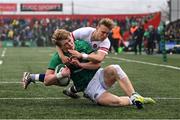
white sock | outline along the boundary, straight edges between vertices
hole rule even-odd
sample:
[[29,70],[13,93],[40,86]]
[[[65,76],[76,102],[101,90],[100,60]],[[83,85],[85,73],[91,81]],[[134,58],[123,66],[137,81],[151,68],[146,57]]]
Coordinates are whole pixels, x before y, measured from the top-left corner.
[[39,81],[39,75],[41,74],[30,74],[31,79],[34,81]]
[[39,75],[41,74],[35,74],[35,80],[38,81],[39,81]]
[[133,104],[131,99],[129,98],[130,105],[132,105]]

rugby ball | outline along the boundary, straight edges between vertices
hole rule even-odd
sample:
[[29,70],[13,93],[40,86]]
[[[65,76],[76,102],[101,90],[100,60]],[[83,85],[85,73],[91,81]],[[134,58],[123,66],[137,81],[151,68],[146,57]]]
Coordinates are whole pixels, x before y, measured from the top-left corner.
[[[63,77],[58,79],[57,78],[58,85],[61,86],[67,86],[69,84],[70,80],[70,78],[68,77]],[[56,74],[62,71],[65,67],[65,65],[63,64],[59,64],[61,65],[56,66],[55,70],[55,74]]]

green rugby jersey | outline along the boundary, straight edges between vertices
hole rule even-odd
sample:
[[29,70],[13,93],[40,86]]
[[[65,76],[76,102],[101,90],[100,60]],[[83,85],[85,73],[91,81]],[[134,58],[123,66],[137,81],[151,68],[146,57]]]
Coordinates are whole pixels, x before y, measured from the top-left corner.
[[[73,65],[67,65],[71,72],[71,79],[72,79],[75,86],[78,92],[79,91],[84,91],[84,90],[87,86],[90,81],[91,80],[98,69],[94,70],[83,69],[75,66]],[[92,52],[93,52],[93,50],[90,45],[86,41],[82,40],[76,40],[75,43],[75,50],[76,50],[81,53],[85,53],[88,54]],[[55,70],[56,66],[60,64],[63,64],[62,61],[59,56],[57,52],[52,56],[52,57],[49,63],[48,68],[49,69]],[[85,61],[84,60],[80,60],[80,62],[88,62],[87,60]],[[66,56],[70,56],[70,54],[64,53]]]

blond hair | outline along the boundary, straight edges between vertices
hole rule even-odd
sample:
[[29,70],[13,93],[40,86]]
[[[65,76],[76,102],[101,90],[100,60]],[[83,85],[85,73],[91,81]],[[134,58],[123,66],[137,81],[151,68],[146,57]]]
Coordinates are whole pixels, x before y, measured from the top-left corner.
[[110,29],[111,30],[115,25],[112,19],[108,18],[104,18],[100,20],[98,24],[98,26],[103,25]]
[[59,42],[66,39],[70,36],[70,32],[63,29],[56,29],[53,34],[51,39],[53,43],[57,45],[57,42]]

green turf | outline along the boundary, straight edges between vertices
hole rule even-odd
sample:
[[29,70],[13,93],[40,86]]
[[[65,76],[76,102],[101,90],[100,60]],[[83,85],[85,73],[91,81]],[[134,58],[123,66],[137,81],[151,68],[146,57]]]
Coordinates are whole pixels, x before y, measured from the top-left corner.
[[[137,92],[138,92],[144,96],[149,96],[155,98],[158,104],[150,105],[145,105],[145,108],[140,110],[136,109],[134,106],[122,107],[109,107],[99,106],[93,103],[87,99],[81,99],[77,100],[71,99],[62,94],[63,87],[51,86],[47,87],[40,83],[32,84],[29,86],[27,90],[23,89],[20,83],[13,83],[16,82],[20,82],[23,72],[27,71],[35,73],[41,73],[45,72],[49,60],[52,54],[56,50],[53,48],[7,48],[6,51],[5,56],[0,58],[4,62],[0,66],[0,119],[69,119],[73,118],[76,119],[80,118],[85,119],[149,119],[180,119],[180,96],[180,70],[157,66],[147,65],[139,63],[130,62],[118,60],[119,59],[106,58],[105,62],[102,65],[103,67],[110,64],[119,64],[124,70],[128,75],[134,86]],[[127,59],[140,61],[160,64],[169,65],[180,67],[180,55],[168,55],[168,62],[164,63],[161,55],[155,55],[151,56],[145,55],[138,55],[123,53],[118,55],[108,54],[109,57],[125,58]],[[122,91],[118,88],[118,84],[116,84],[109,90],[118,95],[124,95]],[[0,55],[2,54],[3,48],[0,48]],[[36,99],[38,98],[50,98],[48,99]],[[172,98],[170,99],[163,99],[161,98]],[[14,98],[22,98],[20,99],[12,99]],[[179,98],[177,99],[171,99],[173,98]]]

